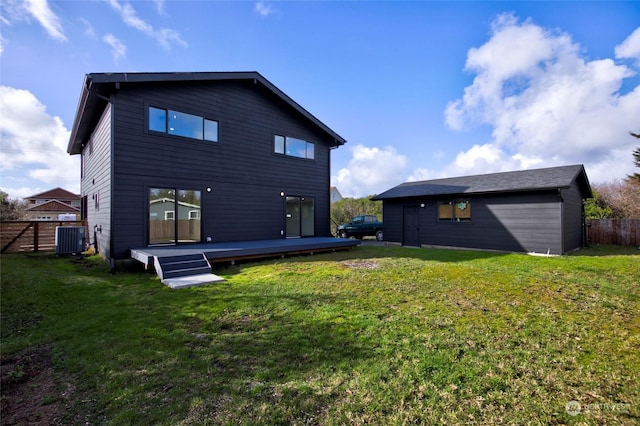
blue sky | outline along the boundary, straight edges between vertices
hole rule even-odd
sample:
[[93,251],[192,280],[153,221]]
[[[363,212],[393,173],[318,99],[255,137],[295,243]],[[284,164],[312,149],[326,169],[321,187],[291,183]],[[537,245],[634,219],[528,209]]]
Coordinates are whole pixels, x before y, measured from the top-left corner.
[[628,133],[640,131],[640,2],[471,2],[211,1],[91,1],[3,0],[0,5],[0,187],[16,199],[60,186],[79,193],[79,158],[65,154],[84,75],[91,72],[194,71],[258,71],[349,142],[332,153],[332,183],[346,196],[357,197],[379,193],[405,181],[570,164],[584,163],[591,182],[608,182],[634,172],[631,152],[640,144]]

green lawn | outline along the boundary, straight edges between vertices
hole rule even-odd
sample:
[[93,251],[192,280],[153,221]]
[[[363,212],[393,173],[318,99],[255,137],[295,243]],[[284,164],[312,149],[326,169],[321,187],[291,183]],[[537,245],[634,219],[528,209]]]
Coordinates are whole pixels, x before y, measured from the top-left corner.
[[[62,396],[48,395],[42,406],[62,401],[67,407],[67,422],[126,424],[423,424],[637,424],[640,420],[640,250],[598,246],[570,256],[544,257],[482,252],[378,247],[359,247],[351,251],[243,264],[214,270],[227,281],[202,287],[171,291],[150,273],[109,273],[107,265],[96,257],[82,260],[44,255],[3,255],[1,261],[2,359],[29,348],[51,348],[53,369]],[[568,401],[578,401],[581,409],[573,411],[566,409]],[[19,365],[2,376],[20,375]]]

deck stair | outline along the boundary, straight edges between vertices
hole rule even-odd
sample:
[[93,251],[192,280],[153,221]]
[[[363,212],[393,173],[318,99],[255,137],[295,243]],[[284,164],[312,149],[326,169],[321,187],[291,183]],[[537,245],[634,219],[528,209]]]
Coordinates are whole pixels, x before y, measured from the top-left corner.
[[154,256],[154,264],[156,272],[163,283],[172,288],[180,288],[200,285],[223,281],[225,280],[211,272],[211,265],[203,253],[190,254],[162,257]]

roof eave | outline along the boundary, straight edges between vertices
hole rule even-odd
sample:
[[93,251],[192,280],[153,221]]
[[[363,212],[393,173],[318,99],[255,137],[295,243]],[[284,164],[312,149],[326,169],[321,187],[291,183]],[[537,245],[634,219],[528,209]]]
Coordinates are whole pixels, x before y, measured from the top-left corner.
[[85,75],[77,110],[68,146],[67,152],[72,155],[82,153],[83,145],[88,135],[81,135],[81,126],[86,118],[87,105],[91,97],[101,97],[90,89],[95,85],[111,85],[116,86],[122,83],[142,83],[176,81],[209,81],[232,80],[253,80],[254,84],[259,83],[269,91],[290,106],[298,113],[326,134],[332,139],[331,147],[338,147],[345,144],[346,140],[327,126],[312,114],[275,86],[257,71],[242,71],[238,72],[187,72],[165,73],[95,73]]
[[464,197],[471,196],[494,195],[499,194],[520,193],[525,192],[527,193],[536,192],[555,191],[561,189],[567,189],[571,186],[551,186],[553,187],[532,188],[514,189],[487,191],[454,192],[449,193],[431,194],[424,193],[422,194],[402,195],[396,196],[387,196],[381,194],[371,199],[373,201],[397,199],[410,199],[427,198],[450,197]]

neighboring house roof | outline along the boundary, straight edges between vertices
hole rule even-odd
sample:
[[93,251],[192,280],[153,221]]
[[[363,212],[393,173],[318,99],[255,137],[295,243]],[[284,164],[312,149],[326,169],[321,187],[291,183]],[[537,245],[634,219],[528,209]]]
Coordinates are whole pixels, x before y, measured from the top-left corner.
[[50,200],[48,199],[69,200],[80,200],[81,197],[78,195],[59,187],[46,191],[45,192],[27,197],[25,197],[26,200],[35,199],[45,199]]
[[406,182],[376,196],[371,200],[382,200],[398,198],[405,198],[431,196],[444,196],[537,191],[569,188],[576,180],[583,198],[592,198],[591,188],[583,164],[557,167],[469,176],[439,179],[414,182]]
[[[150,204],[155,204],[160,202],[165,203],[175,203],[175,200],[171,198],[163,197],[164,198],[155,199],[150,201]],[[181,201],[178,201],[178,205],[182,205],[182,206],[194,208],[199,209],[201,208],[201,206]]]
[[205,72],[145,73],[94,73],[85,75],[77,110],[67,150],[69,154],[81,154],[84,143],[86,144],[109,100],[110,95],[118,91],[121,86],[139,83],[152,83],[226,81],[248,81],[262,88],[282,101],[297,113],[313,124],[334,140],[332,146],[336,147],[345,144],[346,140],[332,130],[279,89],[256,71],[249,72]]
[[76,208],[64,203],[57,200],[50,200],[50,201],[37,205],[29,207],[25,210],[28,212],[61,212],[76,213],[80,213],[80,209]]

